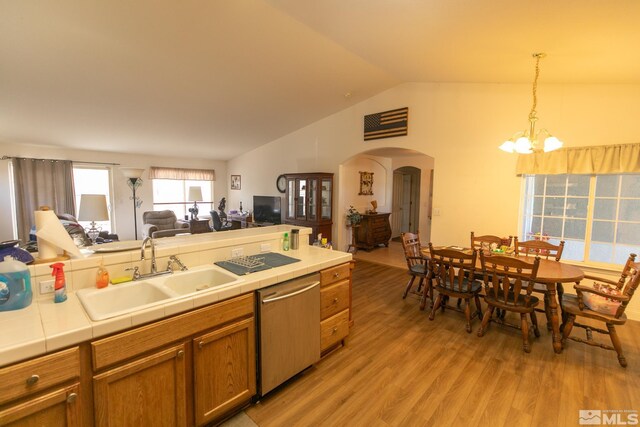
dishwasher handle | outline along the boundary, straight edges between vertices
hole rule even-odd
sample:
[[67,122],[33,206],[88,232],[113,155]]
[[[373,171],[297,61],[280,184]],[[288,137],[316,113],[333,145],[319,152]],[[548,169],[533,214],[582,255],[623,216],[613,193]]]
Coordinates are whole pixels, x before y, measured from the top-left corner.
[[321,282],[318,281],[314,282],[310,285],[304,288],[297,290],[293,292],[282,295],[275,297],[264,299],[262,301],[263,304],[265,304],[292,297],[299,294],[303,293],[319,285],[320,283]]

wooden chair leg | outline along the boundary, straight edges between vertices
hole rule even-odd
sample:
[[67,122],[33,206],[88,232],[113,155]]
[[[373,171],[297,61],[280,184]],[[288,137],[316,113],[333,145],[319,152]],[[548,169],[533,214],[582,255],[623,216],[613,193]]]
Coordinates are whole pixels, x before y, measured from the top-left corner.
[[406,298],[415,280],[416,276],[412,275],[405,288],[405,290],[402,297],[404,299]]
[[527,318],[526,313],[522,313],[520,314],[521,318],[521,325],[523,341],[523,348],[526,353],[530,353],[531,352],[531,348],[529,340],[529,326]]
[[424,311],[426,304],[427,299],[429,299],[433,305],[434,300],[433,299],[433,286],[432,281],[429,275],[426,278],[421,299],[420,310]]
[[483,315],[480,300],[480,299],[477,293],[474,297],[474,299],[476,306],[476,310],[478,315],[478,319],[482,319],[483,317]]
[[467,333],[471,333],[472,330],[471,325],[471,310],[470,308],[471,302],[470,298],[466,298],[468,299],[465,299],[465,311],[464,309],[466,320],[466,329]]
[[536,337],[540,337],[540,332],[538,327],[537,316],[534,310],[530,314],[530,316],[533,328],[534,334]]
[[487,308],[483,317],[481,325],[478,331],[477,336],[480,337],[484,336],[487,326],[493,314],[495,307],[490,305]]
[[549,296],[546,292],[543,299],[544,301],[544,307],[546,318],[546,326],[548,331],[552,331],[551,313],[550,309]]
[[564,344],[571,333],[575,319],[575,315],[568,314],[567,317],[566,321],[563,323],[562,328],[562,343],[564,346]]
[[424,276],[421,276],[420,278],[416,292],[419,293],[422,291],[423,287],[424,280]]
[[623,354],[622,345],[618,336],[614,324],[607,323],[606,325],[614,348],[618,356],[618,361],[622,367],[627,367],[627,363],[626,359]]
[[438,296],[437,296],[433,306],[431,312],[429,316],[429,320],[434,320],[435,314],[435,313],[441,304],[442,302],[442,294],[438,293]]

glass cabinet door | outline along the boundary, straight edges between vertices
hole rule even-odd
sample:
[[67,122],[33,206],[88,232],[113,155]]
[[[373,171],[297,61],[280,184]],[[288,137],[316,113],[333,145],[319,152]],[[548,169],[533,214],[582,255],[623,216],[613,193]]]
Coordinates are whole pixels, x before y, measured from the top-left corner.
[[287,179],[287,209],[286,214],[288,219],[292,219],[295,218],[295,199],[296,201],[295,179]]
[[307,220],[316,220],[318,213],[318,192],[317,188],[318,180],[316,179],[308,179],[308,207]]
[[306,207],[307,201],[306,197],[307,187],[307,179],[296,179],[296,213],[295,215],[297,219],[306,219]]
[[331,208],[332,204],[332,179],[321,179],[321,220],[331,220],[332,216]]

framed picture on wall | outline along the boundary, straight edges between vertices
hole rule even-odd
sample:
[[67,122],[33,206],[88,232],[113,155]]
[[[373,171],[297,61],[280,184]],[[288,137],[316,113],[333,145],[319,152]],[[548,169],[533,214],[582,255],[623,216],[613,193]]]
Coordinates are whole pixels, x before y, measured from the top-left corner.
[[373,172],[364,172],[360,171],[360,188],[359,195],[373,195]]
[[241,188],[241,175],[231,175],[231,189],[234,190],[240,190]]

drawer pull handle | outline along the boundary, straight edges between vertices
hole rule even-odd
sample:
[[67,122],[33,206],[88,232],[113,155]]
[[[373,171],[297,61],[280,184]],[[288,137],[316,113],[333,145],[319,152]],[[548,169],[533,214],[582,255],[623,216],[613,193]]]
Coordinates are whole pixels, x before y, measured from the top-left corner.
[[333,304],[337,304],[338,302],[338,298],[334,298],[333,300]]
[[337,327],[334,327],[332,331],[332,335],[335,335],[337,333],[338,329]]
[[337,272],[335,273],[334,273],[333,277],[336,278],[338,278],[340,276],[338,272]]
[[75,403],[75,402],[77,399],[77,393],[70,393],[67,397],[66,401],[70,404]]
[[29,385],[35,385],[39,380],[39,375],[35,374],[34,374],[26,380],[28,386]]
[[179,350],[177,353],[177,357],[179,357],[180,358],[184,356],[184,350]]
[[204,343],[205,342],[201,341],[198,343],[198,346],[201,350],[204,346]]

